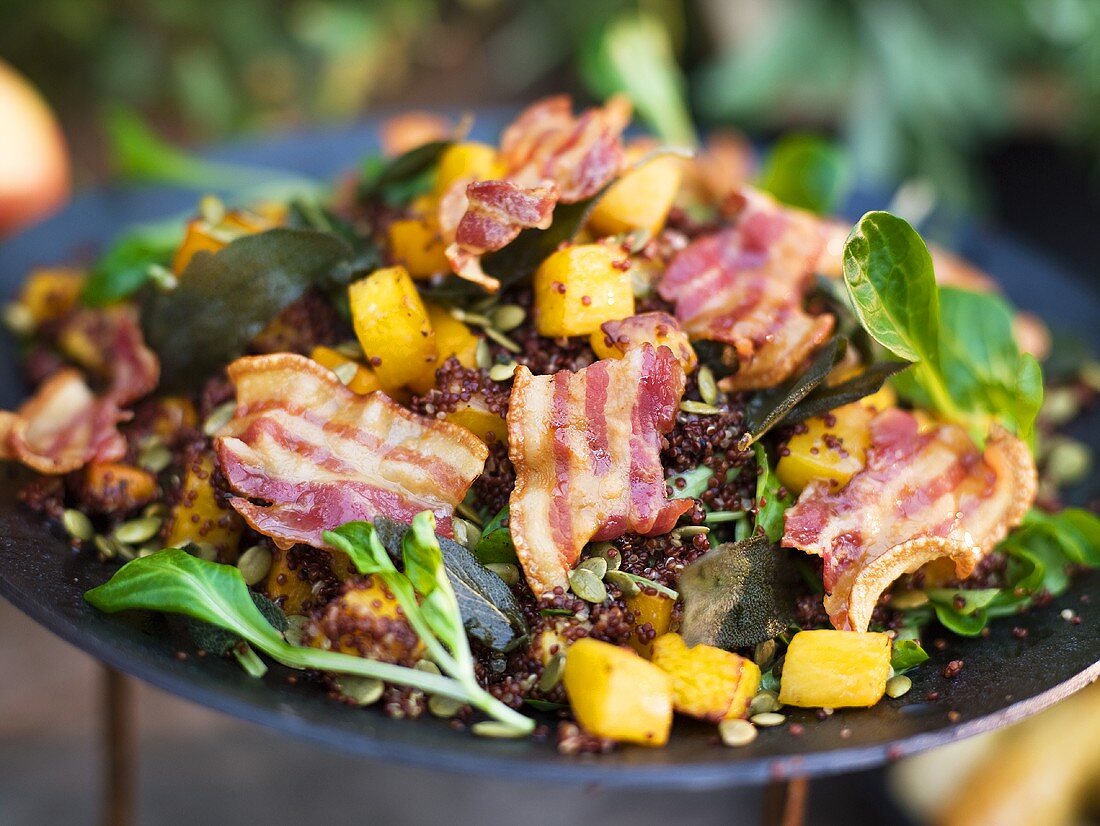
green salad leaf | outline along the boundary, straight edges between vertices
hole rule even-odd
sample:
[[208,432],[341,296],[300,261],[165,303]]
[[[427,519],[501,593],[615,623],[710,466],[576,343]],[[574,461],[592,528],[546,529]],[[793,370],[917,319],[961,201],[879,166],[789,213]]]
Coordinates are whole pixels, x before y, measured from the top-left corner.
[[761,533],[739,542],[721,544],[685,568],[679,582],[679,592],[685,606],[681,632],[688,645],[704,643],[729,650],[753,645],[775,637],[787,629],[793,621],[792,607],[794,603],[792,584],[797,576],[790,563],[790,556]]
[[918,641],[911,639],[896,639],[893,644],[891,658],[891,667],[895,675],[903,674],[927,661],[929,657]]
[[82,301],[89,306],[104,306],[121,301],[131,296],[147,283],[150,277],[150,267],[156,265],[167,267],[184,238],[185,225],[179,218],[166,221],[136,226],[117,238],[92,267],[82,293]]
[[[267,671],[267,667],[250,646],[239,636],[218,626],[189,617],[184,619],[188,630],[197,648],[217,656],[224,656],[232,654],[246,672],[257,678],[262,677]],[[282,633],[289,627],[286,617],[278,606],[265,596],[253,591],[250,597],[270,624]]]
[[760,188],[770,193],[783,203],[822,215],[834,212],[849,192],[852,180],[852,168],[848,157],[844,150],[835,143],[817,135],[801,133],[791,133],[779,139],[768,152],[758,183]]
[[509,515],[509,508],[506,504],[484,527],[479,540],[473,550],[478,561],[484,564],[501,563],[515,563],[517,559],[516,550],[513,543],[509,525],[505,524]]
[[239,237],[215,253],[197,252],[172,290],[147,290],[142,305],[142,323],[145,339],[161,359],[162,388],[169,390],[193,389],[246,350],[247,345],[278,314],[314,286],[327,286],[341,263],[351,258],[352,250],[346,242],[334,234],[300,229],[279,228]]
[[782,537],[784,530],[784,514],[792,503],[792,497],[780,484],[771,467],[766,448],[757,442],[754,447],[758,471],[756,494],[757,511],[755,522],[755,528],[764,532],[771,542],[778,542]]

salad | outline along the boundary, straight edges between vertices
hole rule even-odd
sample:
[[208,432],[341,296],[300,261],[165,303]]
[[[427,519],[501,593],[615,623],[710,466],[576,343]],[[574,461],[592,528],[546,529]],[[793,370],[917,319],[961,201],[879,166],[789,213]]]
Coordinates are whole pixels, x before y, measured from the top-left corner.
[[301,671],[334,699],[395,717],[437,716],[481,736],[551,738],[562,753],[603,752],[620,743],[663,746],[678,714],[715,725],[725,745],[747,745],[763,727],[784,725],[783,707],[860,708],[905,696],[933,625],[967,637],[1063,592],[1075,570],[1100,565],[1100,521],[1089,511],[1060,507],[1058,487],[1087,467],[1056,429],[1095,394],[1087,378],[1063,377],[1045,406],[1042,362],[1052,349],[1044,326],[1008,305],[991,280],[889,212],[870,212],[853,224],[808,210],[782,181],[806,179],[804,144],[779,144],[760,174],[750,145],[720,134],[692,153],[625,136],[631,108],[622,97],[577,113],[566,96],[528,106],[492,145],[466,139],[464,127],[421,115],[394,119],[383,132],[384,150],[322,196],[201,201],[193,217],[133,229],[90,266],[36,269],[4,315],[24,344],[24,371],[37,389],[18,411],[0,413],[0,457],[33,470],[21,498],[67,534],[76,550],[119,566],[86,600],[103,612],[147,609],[175,617],[181,649],[231,657],[259,680],[273,662]]

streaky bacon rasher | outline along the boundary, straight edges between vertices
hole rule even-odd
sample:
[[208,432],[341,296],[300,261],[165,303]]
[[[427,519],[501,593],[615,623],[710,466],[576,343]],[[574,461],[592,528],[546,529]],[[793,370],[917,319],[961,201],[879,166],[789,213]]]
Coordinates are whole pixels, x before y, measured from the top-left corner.
[[1035,463],[1025,443],[994,424],[983,452],[959,425],[943,424],[922,431],[914,414],[890,408],[873,418],[866,464],[843,488],[834,491],[824,479],[813,480],[785,515],[784,545],[820,555],[824,558],[825,607],[835,628],[865,631],[880,593],[902,573],[911,573],[934,558],[946,556],[954,560],[958,577],[969,576],[977,562],[1021,522],[1036,495],[1037,479]]
[[219,465],[231,489],[239,495],[229,502],[254,529],[268,536],[282,549],[298,543],[326,548],[321,533],[353,520],[371,520],[381,515],[407,524],[418,511],[433,510],[441,536],[452,536],[452,512],[482,470],[489,450],[466,428],[414,414],[378,391],[364,396],[352,392],[330,371],[304,356],[282,353],[237,359],[226,370],[238,393],[235,415],[218,434],[215,444]]
[[803,310],[804,291],[825,240],[822,221],[806,212],[783,207],[762,193],[747,188],[742,190],[743,206],[734,226],[698,238],[672,258],[659,284],[660,297],[675,303],[675,315],[690,336],[729,344],[736,358],[737,370],[721,382],[724,390],[735,391],[772,387],[790,376],[814,349],[823,344],[833,330],[835,319],[830,315],[811,316]]
[[663,435],[673,428],[685,383],[684,371],[670,349],[646,344],[629,350],[622,359],[604,359],[576,372],[563,371],[536,377],[525,367],[517,367],[508,414],[509,454],[516,471],[516,484],[510,499],[509,517],[513,542],[530,587],[537,595],[568,585],[567,576],[587,542],[611,540],[631,531],[645,536],[667,533],[693,504],[692,500],[668,500],[660,457]]

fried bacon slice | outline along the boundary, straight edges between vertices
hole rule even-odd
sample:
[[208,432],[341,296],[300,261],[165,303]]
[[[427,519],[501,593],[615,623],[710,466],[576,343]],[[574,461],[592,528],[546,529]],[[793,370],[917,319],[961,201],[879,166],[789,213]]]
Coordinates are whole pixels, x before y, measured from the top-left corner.
[[587,542],[609,540],[630,532],[653,536],[670,531],[680,516],[693,506],[690,500],[668,500],[660,457],[662,436],[673,427],[685,383],[684,372],[671,349],[644,344],[628,351],[622,359],[601,360],[575,373],[563,371],[547,376],[535,376],[525,367],[517,368],[508,413],[509,454],[518,478],[510,499],[511,535],[527,579],[536,596],[567,585],[567,575]]
[[744,202],[735,226],[695,240],[671,259],[658,287],[661,297],[675,303],[675,316],[692,338],[716,341],[731,345],[730,360],[736,362],[737,371],[721,381],[724,390],[735,391],[771,387],[787,378],[832,332],[835,321],[831,315],[810,316],[802,308],[805,286],[825,240],[820,220],[807,213],[782,207],[764,194],[747,189],[742,191]]
[[216,435],[215,447],[221,472],[236,495],[229,503],[255,530],[272,538],[281,549],[299,543],[326,548],[321,533],[350,521],[386,517],[408,523],[420,510],[433,510],[441,535],[450,536],[452,511],[482,470],[488,451],[484,444],[467,429],[412,413],[379,392],[361,396],[347,389],[334,374],[304,356],[283,353],[237,359],[226,370],[237,391],[237,409],[231,421]]
[[629,121],[631,108],[626,98],[615,96],[603,107],[592,108],[575,117],[569,96],[555,96],[539,101],[524,110],[501,136],[501,155],[506,171],[503,181],[456,181],[440,199],[438,216],[442,239],[447,243],[446,254],[454,273],[491,291],[499,290],[499,282],[485,273],[481,265],[481,255],[504,248],[525,228],[548,228],[556,203],[575,203],[592,197],[621,172],[625,159],[621,135]]
[[825,607],[835,628],[865,631],[880,593],[902,573],[912,573],[933,559],[945,556],[954,560],[958,577],[969,576],[977,562],[1022,520],[1036,495],[1037,477],[1034,461],[1026,444],[995,425],[982,452],[961,427],[945,423],[922,432],[914,414],[892,408],[877,415],[871,423],[872,438],[865,467],[837,492],[821,479],[810,483],[786,514],[783,544],[824,557]]
[[71,315],[65,322],[59,334],[59,342],[63,350],[91,373],[109,382],[108,393],[118,405],[124,407],[152,392],[159,381],[159,361],[156,355],[144,342],[136,308],[129,306],[117,306],[101,309],[82,309]]

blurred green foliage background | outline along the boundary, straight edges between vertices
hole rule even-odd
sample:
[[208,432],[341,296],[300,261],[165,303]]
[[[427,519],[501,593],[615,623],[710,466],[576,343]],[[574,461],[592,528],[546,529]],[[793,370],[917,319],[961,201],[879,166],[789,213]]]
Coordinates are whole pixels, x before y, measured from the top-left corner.
[[196,141],[311,122],[351,120],[374,106],[478,105],[517,102],[554,90],[596,96],[626,86],[668,136],[690,133],[686,110],[677,112],[676,96],[686,91],[694,118],[703,125],[729,124],[766,134],[794,127],[832,133],[849,149],[863,175],[885,179],[927,176],[947,195],[965,199],[972,185],[969,157],[982,142],[999,136],[1037,133],[1100,153],[1100,2],[1093,0],[225,0],[35,0],[0,0],[0,55],[31,77],[59,111],[81,167],[104,173],[99,118],[106,104],[130,106],[175,140]]

